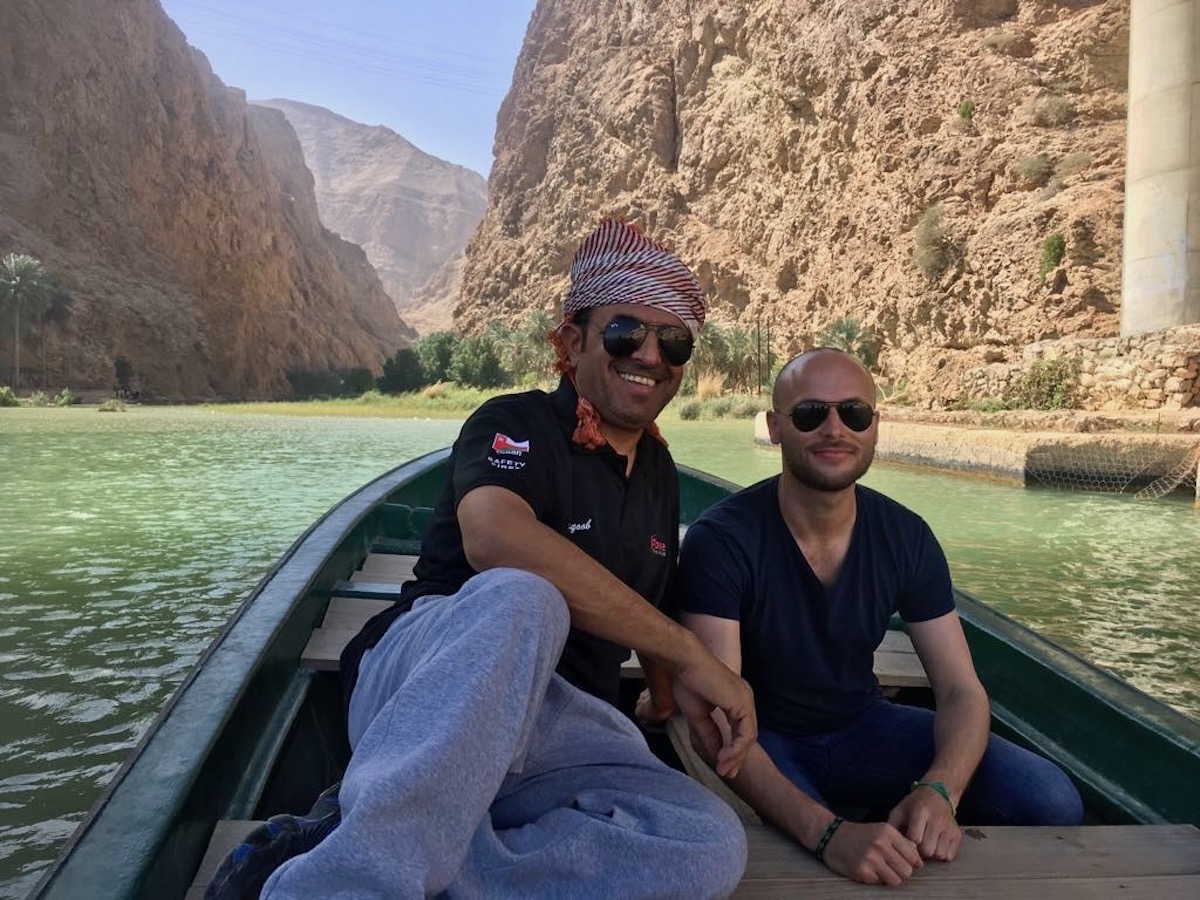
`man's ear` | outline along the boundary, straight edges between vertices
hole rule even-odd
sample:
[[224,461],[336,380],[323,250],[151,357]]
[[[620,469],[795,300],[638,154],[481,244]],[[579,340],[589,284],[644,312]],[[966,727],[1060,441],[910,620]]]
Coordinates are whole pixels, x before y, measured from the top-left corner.
[[780,444],[780,429],[783,425],[780,415],[773,410],[766,411],[766,422],[771,442],[776,445]]
[[564,322],[559,327],[563,347],[567,353],[568,360],[573,364],[577,362],[578,358],[586,348],[586,331],[585,327],[573,322]]

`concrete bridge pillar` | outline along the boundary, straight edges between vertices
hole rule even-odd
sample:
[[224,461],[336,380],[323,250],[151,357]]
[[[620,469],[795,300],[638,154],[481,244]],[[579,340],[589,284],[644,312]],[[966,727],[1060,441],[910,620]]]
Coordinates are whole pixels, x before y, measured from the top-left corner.
[[1121,332],[1123,336],[1200,322],[1200,0],[1132,0],[1131,9]]

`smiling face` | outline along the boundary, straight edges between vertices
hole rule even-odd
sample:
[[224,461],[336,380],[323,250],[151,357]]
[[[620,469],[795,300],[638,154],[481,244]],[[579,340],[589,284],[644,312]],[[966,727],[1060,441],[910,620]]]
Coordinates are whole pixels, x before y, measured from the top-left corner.
[[659,349],[657,336],[651,329],[642,345],[629,356],[614,359],[605,351],[601,335],[609,321],[619,315],[632,316],[649,325],[683,325],[674,315],[653,307],[635,304],[610,304],[591,309],[586,325],[570,324],[564,327],[564,344],[570,361],[575,367],[575,381],[579,394],[591,402],[601,418],[600,431],[617,449],[624,451],[658,415],[679,389],[684,366],[671,366],[663,359]]
[[844,424],[835,410],[829,410],[820,425],[810,432],[800,432],[791,421],[790,412],[801,401],[839,402],[860,401],[875,407],[875,389],[871,376],[854,357],[837,350],[820,349],[802,355],[787,365],[778,377],[773,396],[774,411],[768,413],[768,426],[773,442],[781,446],[785,475],[811,489],[823,492],[838,492],[851,487],[871,466],[878,435],[878,415],[864,432],[855,432]]

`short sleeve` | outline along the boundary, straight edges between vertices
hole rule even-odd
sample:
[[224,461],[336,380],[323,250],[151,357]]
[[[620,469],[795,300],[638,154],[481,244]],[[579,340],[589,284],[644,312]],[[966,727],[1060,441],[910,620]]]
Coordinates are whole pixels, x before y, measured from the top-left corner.
[[548,415],[532,415],[528,403],[520,407],[512,403],[493,401],[484,405],[465,422],[457,441],[455,469],[453,475],[455,507],[468,492],[482,486],[500,486],[512,491],[525,500],[539,518],[553,501],[556,470],[568,465],[562,457],[564,441],[552,431],[555,425]]
[[727,619],[740,620],[743,601],[753,590],[752,574],[744,549],[721,527],[702,519],[689,527],[682,542],[677,580],[677,605],[682,612],[705,614]]
[[913,567],[910,578],[906,582],[906,588],[898,599],[897,610],[906,622],[920,622],[937,618],[953,610],[955,606],[948,563],[943,550],[929,526],[922,520],[918,520],[919,526],[915,531],[911,558]]

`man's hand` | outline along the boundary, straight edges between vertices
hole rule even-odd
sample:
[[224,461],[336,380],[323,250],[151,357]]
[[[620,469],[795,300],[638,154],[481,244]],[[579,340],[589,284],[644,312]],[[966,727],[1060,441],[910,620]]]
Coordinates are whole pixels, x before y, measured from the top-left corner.
[[[700,753],[722,777],[731,778],[736,776],[757,738],[757,723],[752,690],[746,682],[710,653],[704,652],[694,664],[678,672],[675,678],[675,700],[687,719],[694,744]],[[728,725],[728,733],[719,727],[712,714],[715,710],[721,710]]]
[[899,886],[924,865],[916,844],[889,823],[858,823],[846,821],[838,828],[824,851],[823,862],[834,872],[862,883]]
[[910,792],[890,813],[887,821],[917,845],[922,858],[951,862],[956,856],[962,839],[962,833],[945,798],[932,789],[922,787]]

